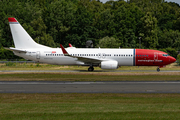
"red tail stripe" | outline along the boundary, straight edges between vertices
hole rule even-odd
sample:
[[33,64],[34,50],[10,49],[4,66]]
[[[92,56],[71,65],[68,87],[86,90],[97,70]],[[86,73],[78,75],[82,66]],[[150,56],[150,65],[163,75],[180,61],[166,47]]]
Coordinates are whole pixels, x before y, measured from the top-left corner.
[[19,22],[14,18],[8,18],[8,21],[11,22]]

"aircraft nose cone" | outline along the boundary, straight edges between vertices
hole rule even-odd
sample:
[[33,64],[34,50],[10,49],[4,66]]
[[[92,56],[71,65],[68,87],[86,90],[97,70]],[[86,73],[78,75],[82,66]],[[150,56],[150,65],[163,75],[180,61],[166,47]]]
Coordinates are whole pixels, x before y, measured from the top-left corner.
[[173,57],[170,58],[171,63],[173,63],[177,60]]

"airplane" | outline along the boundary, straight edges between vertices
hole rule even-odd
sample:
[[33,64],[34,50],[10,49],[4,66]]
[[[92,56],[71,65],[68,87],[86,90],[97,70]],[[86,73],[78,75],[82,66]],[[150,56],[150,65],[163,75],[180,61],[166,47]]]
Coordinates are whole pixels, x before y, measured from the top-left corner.
[[85,66],[89,66],[88,71],[93,71],[95,66],[98,66],[102,68],[100,69],[116,69],[120,66],[157,66],[157,71],[160,71],[160,68],[172,63],[176,61],[175,57],[170,56],[166,53],[161,51],[156,50],[144,49],[115,49],[103,48],[105,49],[97,48],[76,48],[69,44],[70,47],[65,48],[60,43],[60,48],[53,48],[42,45],[35,42],[26,31],[15,18],[12,17],[8,18],[8,19],[13,39],[15,46],[15,48],[9,47],[11,48],[4,48],[13,51],[14,54],[18,56],[22,57],[28,60],[32,60],[38,62],[51,64],[62,65],[72,65]]

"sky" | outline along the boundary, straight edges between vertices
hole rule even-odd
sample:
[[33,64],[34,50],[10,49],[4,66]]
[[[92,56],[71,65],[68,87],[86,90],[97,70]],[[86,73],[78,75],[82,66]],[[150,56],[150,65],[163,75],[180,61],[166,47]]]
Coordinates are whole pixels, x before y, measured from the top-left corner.
[[[166,0],[164,1],[170,2],[174,2],[179,4],[180,6],[180,0]],[[110,1],[108,0],[99,0],[104,3],[107,1]]]

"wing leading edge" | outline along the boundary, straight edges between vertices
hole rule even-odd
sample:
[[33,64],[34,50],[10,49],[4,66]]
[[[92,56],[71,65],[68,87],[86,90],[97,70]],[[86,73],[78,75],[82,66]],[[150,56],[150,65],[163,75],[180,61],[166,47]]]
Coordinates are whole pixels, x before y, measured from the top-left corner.
[[97,59],[93,58],[89,58],[81,56],[73,56],[68,53],[63,46],[63,45],[60,44],[60,46],[64,55],[67,56],[75,58],[79,59],[77,60],[88,64],[96,63],[94,64],[98,64],[102,62],[102,60]]

